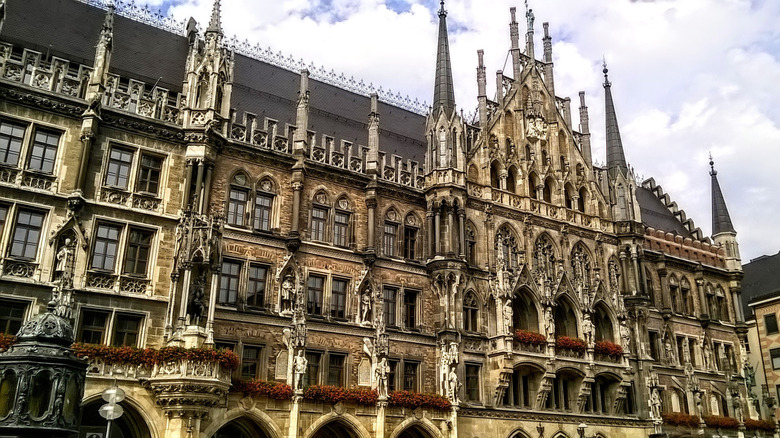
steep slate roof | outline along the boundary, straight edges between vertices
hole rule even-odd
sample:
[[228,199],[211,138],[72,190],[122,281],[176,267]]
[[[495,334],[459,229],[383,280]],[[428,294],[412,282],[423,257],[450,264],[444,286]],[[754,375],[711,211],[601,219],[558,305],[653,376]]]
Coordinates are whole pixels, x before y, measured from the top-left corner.
[[735,232],[717,177],[717,171],[714,170],[714,164],[711,158],[710,163],[712,168],[710,173],[711,177],[712,212],[712,234],[715,235],[725,232],[735,233]]
[[640,206],[642,220],[645,225],[656,229],[677,234],[687,238],[694,238],[690,231],[686,228],[658,197],[653,191],[645,187],[639,186],[636,190],[636,199]]
[[[0,39],[27,48],[63,58],[77,64],[92,65],[95,47],[105,14],[104,10],[73,0],[8,0],[6,19]],[[135,21],[117,14],[115,20],[113,44],[110,71],[121,76],[140,80],[152,85],[161,76],[160,85],[178,93],[182,90],[188,46],[187,38],[153,26]],[[237,121],[242,121],[244,111],[256,114],[262,125],[264,116],[276,120],[282,129],[286,124],[295,125],[295,110],[300,78],[298,73],[236,53],[232,100],[230,105],[237,110]],[[325,135],[363,145],[368,143],[367,124],[370,105],[370,98],[315,80],[310,80],[310,111],[309,129],[317,132],[317,142]],[[389,155],[394,154],[421,162],[425,159],[425,117],[380,101],[380,150]]]
[[761,256],[742,266],[744,275],[741,285],[743,309],[748,313],[753,314],[752,308],[747,305],[752,301],[756,301],[780,295],[780,253],[777,254]]

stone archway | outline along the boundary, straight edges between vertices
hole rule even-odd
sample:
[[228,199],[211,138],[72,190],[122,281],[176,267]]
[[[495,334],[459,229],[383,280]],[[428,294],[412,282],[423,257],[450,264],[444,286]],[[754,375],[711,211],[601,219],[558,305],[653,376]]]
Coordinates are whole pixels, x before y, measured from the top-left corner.
[[349,424],[345,422],[337,420],[329,422],[318,428],[312,436],[312,438],[360,438],[360,434]]
[[[120,403],[125,412],[119,419],[112,421],[111,432],[111,438],[153,438],[152,433],[140,412],[126,401]],[[105,402],[99,399],[86,404],[82,409],[82,418],[79,436],[90,436],[94,434],[104,435],[106,430],[107,422],[99,415],[98,410]]]
[[426,430],[419,425],[414,425],[407,428],[401,432],[398,436],[398,438],[432,438],[432,435]]
[[253,421],[245,417],[239,417],[227,423],[218,429],[212,438],[270,438],[266,432]]

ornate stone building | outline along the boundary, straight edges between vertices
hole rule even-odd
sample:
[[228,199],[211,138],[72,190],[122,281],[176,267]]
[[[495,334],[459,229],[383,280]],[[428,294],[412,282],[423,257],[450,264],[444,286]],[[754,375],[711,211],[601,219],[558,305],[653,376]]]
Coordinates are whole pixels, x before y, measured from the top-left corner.
[[[742,371],[744,320],[739,300],[741,269],[736,237],[713,169],[713,237],[706,237],[652,178],[639,183],[625,159],[606,66],[604,70],[607,150],[606,166],[594,166],[585,94],[579,93],[579,125],[573,124],[571,99],[555,96],[551,38],[545,22],[542,58],[534,56],[534,14],[527,10],[524,46],[514,7],[510,12],[512,71],[496,73],[497,96],[488,99],[486,68],[478,52],[478,114],[470,121],[455,106],[444,3],[440,9],[433,106],[429,108],[224,36],[218,0],[204,32],[192,19],[184,24],[123,2],[115,8],[100,0],[4,0],[0,34],[0,325],[10,334],[45,307],[53,285],[66,278],[74,291],[59,302],[72,312],[77,342],[132,347],[201,346],[233,349],[242,362],[236,371],[178,364],[148,367],[92,360],[87,376],[81,436],[104,433],[105,424],[97,414],[101,392],[115,381],[128,394],[114,432],[125,437],[427,437],[636,437],[677,430],[667,413],[688,413],[704,430],[707,415],[735,417],[741,427],[747,401]],[[301,389],[317,384],[375,389],[379,400],[373,404],[308,400]],[[286,383],[294,389],[290,400],[229,391],[231,378]],[[440,394],[452,407],[415,409],[393,400],[404,391]]]

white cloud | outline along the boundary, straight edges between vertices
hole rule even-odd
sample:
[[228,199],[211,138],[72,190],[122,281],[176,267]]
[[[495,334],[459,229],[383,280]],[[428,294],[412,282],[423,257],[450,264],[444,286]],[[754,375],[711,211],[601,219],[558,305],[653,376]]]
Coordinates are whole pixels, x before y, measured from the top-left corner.
[[[594,158],[603,162],[604,146],[604,118],[601,58],[606,55],[627,158],[642,176],[653,176],[707,234],[710,230],[708,151],[714,154],[721,185],[738,233],[744,260],[780,250],[780,234],[775,231],[780,204],[771,200],[780,189],[776,176],[780,173],[780,63],[778,59],[780,2],[769,0],[661,0],[650,2],[587,0],[531,0],[536,18],[536,57],[542,54],[542,22],[549,21],[553,39],[557,95],[571,97],[574,122],[577,126],[578,91],[585,90],[590,113]],[[223,0],[223,21],[226,32],[325,67],[424,100],[431,100],[435,59],[438,0],[418,0],[370,0]],[[509,6],[516,6],[523,48],[526,25],[522,0],[449,0],[446,4],[457,102],[468,113],[476,108],[476,49],[485,49],[489,97],[495,93],[494,73],[501,68],[511,75],[511,61],[507,62],[509,44]],[[195,16],[204,26],[208,19],[212,0],[176,0],[171,12],[180,17]],[[146,0],[157,5],[161,0]]]

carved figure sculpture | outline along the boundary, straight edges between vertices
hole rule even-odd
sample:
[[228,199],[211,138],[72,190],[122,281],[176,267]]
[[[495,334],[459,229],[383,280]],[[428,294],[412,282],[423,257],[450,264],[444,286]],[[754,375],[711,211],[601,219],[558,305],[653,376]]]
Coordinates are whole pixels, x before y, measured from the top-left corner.
[[378,394],[380,398],[386,398],[388,395],[388,379],[387,375],[389,371],[389,367],[387,363],[387,357],[382,357],[374,371],[375,379],[377,383],[377,388]]
[[626,320],[622,320],[620,324],[620,332],[622,343],[623,350],[627,353],[630,351],[630,344],[631,334],[626,322]]
[[658,392],[658,389],[654,387],[652,390],[651,395],[650,403],[651,413],[653,419],[661,419],[662,405],[661,399]]
[[513,313],[511,299],[506,299],[503,309],[503,319],[504,325],[506,332],[511,334],[512,329]]
[[205,308],[203,301],[204,297],[204,284],[201,279],[197,279],[191,284],[187,309],[187,324],[191,324],[198,325],[201,317]]
[[302,382],[303,384],[303,378],[306,372],[308,364],[308,360],[304,356],[304,350],[299,350],[297,355],[295,357],[294,367],[295,377],[294,386],[294,390],[298,391],[303,389]]
[[363,291],[361,298],[361,324],[365,325],[369,325],[371,320],[371,291],[370,287],[366,287]]
[[284,278],[281,287],[281,305],[283,313],[288,312],[292,312],[293,308],[293,301],[295,294],[295,284],[293,276],[291,274],[287,274]]
[[736,390],[732,395],[732,401],[734,408],[735,416],[740,424],[744,423],[744,417],[741,394]]
[[448,393],[447,393],[449,400],[453,403],[458,403],[458,392],[459,388],[458,377],[456,371],[456,367],[452,366],[448,378]]
[[594,344],[594,326],[591,320],[590,314],[585,312],[584,319],[582,325],[583,335],[587,344],[589,348],[593,348]]
[[547,338],[547,342],[555,342],[555,323],[554,318],[551,307],[547,307],[545,310],[545,330]]

